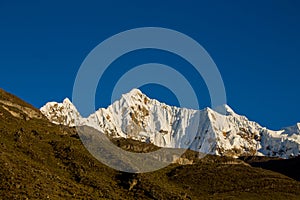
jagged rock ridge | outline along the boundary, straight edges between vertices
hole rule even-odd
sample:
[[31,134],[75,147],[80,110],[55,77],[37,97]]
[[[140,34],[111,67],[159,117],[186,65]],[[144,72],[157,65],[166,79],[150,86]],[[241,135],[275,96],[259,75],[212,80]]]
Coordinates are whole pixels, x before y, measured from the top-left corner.
[[201,110],[195,110],[170,106],[153,99],[149,98],[138,89],[134,89],[128,93],[121,96],[121,99],[115,102],[107,108],[101,108],[86,118],[81,117],[74,105],[67,98],[61,103],[52,102],[48,103],[39,110],[52,122],[58,124],[63,124],[69,126],[76,126],[87,125],[114,137],[118,137],[131,138],[137,140],[154,144],[161,147],[182,148],[187,148],[204,153],[219,155],[225,155],[235,157],[245,155],[258,155],[275,156],[284,158],[299,155],[300,133],[299,124],[279,131],[273,131],[261,126],[257,123],[249,120],[244,116],[238,115],[227,105],[223,105],[221,109],[226,110],[226,114],[221,114],[209,108]]

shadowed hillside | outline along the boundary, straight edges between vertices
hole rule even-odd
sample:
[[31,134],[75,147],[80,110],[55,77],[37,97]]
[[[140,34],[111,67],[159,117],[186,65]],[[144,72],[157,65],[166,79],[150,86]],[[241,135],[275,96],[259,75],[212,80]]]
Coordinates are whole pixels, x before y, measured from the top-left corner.
[[300,158],[299,156],[294,158],[288,159],[271,158],[261,157],[263,158],[257,157],[246,157],[241,159],[245,161],[254,167],[259,167],[265,169],[270,170],[281,173],[294,179],[298,181],[300,181],[300,173],[299,169],[300,165]]
[[[242,161],[231,158],[212,156],[207,156],[202,159],[198,159],[198,153],[188,150],[183,156],[187,165],[175,163],[158,171],[149,173],[135,174],[120,172],[107,167],[94,158],[83,146],[75,129],[52,124],[35,108],[12,95],[0,89],[0,199],[7,199],[225,199],[299,199],[300,193],[300,183],[282,174],[259,168],[254,168]],[[155,151],[158,147],[148,144],[126,139],[111,139],[116,145],[128,151],[142,152]]]

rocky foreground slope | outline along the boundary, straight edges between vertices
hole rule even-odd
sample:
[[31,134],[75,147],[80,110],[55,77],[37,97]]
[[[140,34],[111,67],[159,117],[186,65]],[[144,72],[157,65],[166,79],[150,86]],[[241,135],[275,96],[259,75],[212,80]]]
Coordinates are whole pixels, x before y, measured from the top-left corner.
[[245,116],[237,115],[228,105],[224,105],[218,109],[223,109],[226,113],[222,114],[209,108],[201,110],[194,110],[169,106],[156,100],[149,98],[138,89],[134,89],[128,93],[121,96],[121,99],[115,102],[107,108],[101,108],[87,118],[83,118],[69,99],[65,99],[63,103],[51,102],[48,103],[39,110],[53,123],[66,125],[71,127],[84,125],[92,127],[110,136],[117,137],[130,138],[144,142],[151,143],[160,147],[179,148],[184,148],[189,149],[203,153],[236,157],[248,155],[261,155],[274,157],[289,158],[299,155],[300,145],[300,124],[277,131],[270,130],[253,121],[248,120]]
[[[198,159],[197,152],[187,151],[183,158],[192,161],[185,166],[178,163],[171,164],[167,167],[151,173],[130,174],[114,170],[104,165],[97,160],[86,150],[78,136],[75,129],[51,123],[44,117],[40,111],[16,97],[0,89],[0,199],[299,199],[300,193],[300,186],[299,182],[281,174],[259,168],[254,168],[242,161],[226,157],[208,155],[202,159]],[[117,146],[129,151],[142,152],[152,151],[158,148],[152,145],[134,140],[119,138],[111,138]],[[286,164],[280,168],[286,168]]]

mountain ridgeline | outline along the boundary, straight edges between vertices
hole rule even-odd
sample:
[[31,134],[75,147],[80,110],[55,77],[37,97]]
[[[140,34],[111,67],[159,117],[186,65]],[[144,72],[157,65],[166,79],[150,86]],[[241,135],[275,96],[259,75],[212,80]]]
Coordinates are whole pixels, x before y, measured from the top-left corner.
[[[75,128],[70,127],[77,121],[69,116],[80,116],[69,101],[59,104],[51,103],[53,107],[52,114],[51,122],[37,109],[13,95],[0,89],[0,199],[163,199],[273,199],[299,199],[300,193],[300,186],[298,172],[299,158],[287,159],[260,157],[244,157],[240,159],[223,156],[209,155],[199,158],[199,152],[187,150],[181,158],[164,168],[153,172],[134,174],[115,170],[101,163],[90,154],[83,145]],[[153,117],[154,122],[145,121],[141,129],[148,133],[144,139],[148,138],[150,142],[140,142],[141,132],[129,128],[133,126],[138,128],[141,115],[139,109],[139,104],[132,108],[124,109],[123,115],[128,117],[131,125],[125,129],[126,125],[110,129],[106,128],[109,126],[122,124],[122,120],[117,122],[109,109],[103,109],[102,112],[110,115],[112,123],[104,126],[111,141],[117,146],[125,150],[142,153],[156,150],[160,148],[150,143],[156,138],[150,135],[154,132],[147,132],[148,128],[155,127],[159,135],[170,134],[159,130],[170,131],[167,125],[153,123],[160,120],[165,124],[164,117],[157,120],[151,112],[161,106],[165,106],[177,115],[167,119],[176,124],[177,117],[189,114],[193,115],[196,111],[182,111],[178,108],[171,108],[154,100],[140,103],[148,105],[149,113],[143,115]],[[183,121],[176,126],[170,125],[173,129],[180,130],[189,122]],[[91,123],[92,117],[79,120],[83,123]],[[136,120],[132,119],[130,112],[136,111]],[[126,103],[120,101],[117,105],[125,107]],[[137,98],[145,99],[143,94],[139,93]],[[52,115],[59,110],[62,115]],[[120,162],[112,157],[110,162]],[[167,111],[160,111],[170,117]],[[115,108],[116,113],[123,110]],[[134,141],[129,136],[125,138],[126,134],[130,134]],[[122,131],[118,132],[119,127]],[[103,115],[107,120],[107,116]]]
[[72,127],[85,125],[96,129],[112,137],[130,138],[136,140],[153,144],[160,147],[191,149],[198,152],[208,154],[234,157],[247,156],[263,156],[287,158],[294,157],[299,155],[300,145],[300,123],[292,127],[288,127],[278,131],[273,131],[261,126],[257,123],[249,120],[244,116],[238,115],[227,105],[223,105],[217,109],[225,110],[225,115],[209,108],[201,110],[195,110],[170,106],[149,98],[138,89],[134,89],[128,93],[121,96],[121,99],[115,102],[107,108],[101,108],[87,118],[83,118],[69,99],[65,99],[63,103],[49,102],[39,110],[52,122]]

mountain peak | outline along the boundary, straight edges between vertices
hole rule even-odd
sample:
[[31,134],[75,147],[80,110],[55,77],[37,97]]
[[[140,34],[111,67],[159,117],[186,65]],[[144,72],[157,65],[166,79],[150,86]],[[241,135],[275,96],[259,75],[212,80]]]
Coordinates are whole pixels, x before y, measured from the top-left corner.
[[76,108],[68,98],[65,98],[62,103],[54,102],[50,102],[46,103],[43,107],[40,108],[40,111],[53,123],[57,124],[61,124],[69,126],[75,126],[75,121],[80,117],[81,117],[79,113]]
[[133,89],[129,92],[127,94],[132,96],[139,95],[145,95],[141,92],[142,91],[136,88],[135,88]]
[[139,100],[144,97],[148,98],[149,100],[149,98],[138,89],[134,88],[136,89],[133,89],[129,92],[122,95],[122,98],[124,98],[128,100],[128,99],[132,99]]
[[213,110],[223,115],[232,115],[236,114],[230,106],[226,104],[224,104],[219,106],[218,106],[215,108]]
[[284,132],[283,133],[292,136],[290,135],[297,134],[295,135],[300,135],[300,123],[296,123],[295,125],[283,128]]
[[72,103],[69,98],[65,98],[63,101],[63,104],[72,104]]
[[176,148],[189,148],[204,153],[229,156],[254,155],[259,155],[276,156],[286,158],[300,154],[300,138],[299,123],[295,126],[286,128],[285,131],[273,131],[262,127],[257,123],[249,120],[245,117],[237,114],[227,105],[222,105],[214,109],[206,108],[202,110],[195,110],[170,106],[153,99],[149,98],[138,89],[133,89],[129,92],[122,95],[121,99],[113,103],[107,108],[101,108],[87,118],[82,118],[70,100],[66,98],[62,103],[50,102],[41,108],[42,113],[53,123],[62,124],[69,126],[82,125],[90,126],[113,137],[121,137],[133,139],[154,144],[161,147]]
[[231,107],[229,105],[225,104],[223,106],[225,109],[227,113],[231,113],[231,114],[235,113]]

